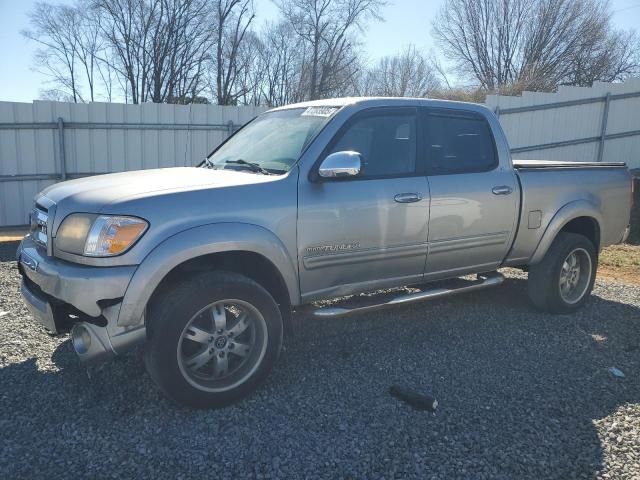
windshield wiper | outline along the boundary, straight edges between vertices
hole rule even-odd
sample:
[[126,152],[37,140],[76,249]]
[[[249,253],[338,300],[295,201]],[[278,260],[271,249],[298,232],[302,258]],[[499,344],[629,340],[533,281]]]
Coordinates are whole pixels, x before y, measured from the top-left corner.
[[213,163],[207,156],[198,166],[199,167],[203,167],[211,169],[215,169],[216,168]]
[[225,164],[234,164],[246,166],[253,172],[260,173],[266,175],[278,175],[275,173],[271,172],[266,169],[262,167],[257,163],[252,162],[248,162],[242,159],[236,160],[229,160],[225,161]]

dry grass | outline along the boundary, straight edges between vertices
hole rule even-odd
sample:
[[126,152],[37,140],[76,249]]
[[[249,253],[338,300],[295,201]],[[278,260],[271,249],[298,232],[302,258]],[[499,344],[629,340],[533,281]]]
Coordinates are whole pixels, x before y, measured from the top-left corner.
[[640,245],[634,245],[624,244],[622,245],[616,245],[605,248],[600,254],[598,276],[600,277],[618,280],[625,283],[640,284]]
[[600,255],[600,265],[616,268],[618,267],[635,270],[640,273],[640,245],[632,245],[624,244],[622,245],[616,245],[605,248]]

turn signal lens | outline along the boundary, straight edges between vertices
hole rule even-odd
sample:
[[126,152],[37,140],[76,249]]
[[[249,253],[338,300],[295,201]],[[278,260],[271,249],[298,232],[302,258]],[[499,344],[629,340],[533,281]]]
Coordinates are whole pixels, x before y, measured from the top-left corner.
[[118,255],[126,251],[141,237],[148,227],[148,223],[141,219],[134,217],[112,216],[99,216],[94,222],[88,235],[84,250],[84,255],[97,257]]

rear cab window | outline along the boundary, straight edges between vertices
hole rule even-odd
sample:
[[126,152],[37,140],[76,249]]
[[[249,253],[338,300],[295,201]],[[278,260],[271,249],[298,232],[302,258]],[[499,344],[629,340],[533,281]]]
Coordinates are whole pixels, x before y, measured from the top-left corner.
[[424,115],[423,130],[426,166],[428,175],[439,175],[473,173],[490,171],[498,167],[498,158],[492,133],[489,124],[483,116],[470,112],[460,112],[456,110],[436,109],[428,109]]

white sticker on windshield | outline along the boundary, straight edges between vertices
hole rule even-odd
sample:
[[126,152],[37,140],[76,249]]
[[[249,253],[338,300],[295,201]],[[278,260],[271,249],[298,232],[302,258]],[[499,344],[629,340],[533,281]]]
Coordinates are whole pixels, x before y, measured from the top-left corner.
[[302,114],[302,116],[314,116],[329,117],[339,109],[337,107],[321,106],[313,106],[307,108]]

